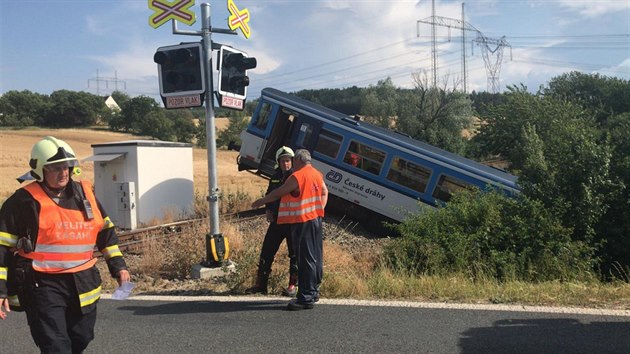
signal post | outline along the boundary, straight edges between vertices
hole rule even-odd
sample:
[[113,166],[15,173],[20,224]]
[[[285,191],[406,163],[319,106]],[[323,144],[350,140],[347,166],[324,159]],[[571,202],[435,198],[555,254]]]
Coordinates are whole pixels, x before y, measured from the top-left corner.
[[[201,3],[202,25],[201,31],[186,31],[177,29],[176,20],[190,25],[195,22],[194,14],[189,8],[194,4],[194,0],[171,1],[167,0],[149,0],[149,8],[156,11],[149,19],[149,24],[155,28],[172,19],[173,34],[202,36],[201,43],[186,43],[158,48],[153,60],[158,64],[161,97],[167,109],[201,106],[205,102],[205,114],[208,164],[209,208],[210,231],[206,236],[206,260],[195,266],[192,273],[194,278],[201,278],[224,274],[225,267],[233,269],[233,265],[229,260],[229,242],[219,231],[219,209],[218,205],[220,194],[217,183],[216,158],[216,136],[213,93],[212,50],[219,49],[220,86],[227,91],[219,90],[222,107],[243,110],[246,97],[246,87],[249,83],[249,79],[246,75],[246,70],[256,68],[256,58],[250,58],[243,52],[230,48],[225,51],[239,52],[237,56],[224,61],[223,48],[230,47],[214,44],[211,39],[211,32],[236,35],[235,29],[240,28],[245,36],[249,38],[250,30],[248,25],[249,13],[247,9],[239,10],[232,0],[228,0],[228,9],[232,15],[228,20],[230,29],[211,28],[210,3]],[[222,74],[224,65],[226,82],[224,82]]]

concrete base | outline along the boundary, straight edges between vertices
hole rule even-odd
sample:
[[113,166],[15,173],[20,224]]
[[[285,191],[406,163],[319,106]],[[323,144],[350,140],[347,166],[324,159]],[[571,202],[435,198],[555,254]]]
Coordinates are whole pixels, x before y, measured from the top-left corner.
[[227,264],[221,267],[213,267],[213,268],[202,266],[204,265],[198,264],[193,266],[192,271],[191,277],[194,279],[204,279],[223,276],[227,275],[236,271],[234,262],[228,261]]

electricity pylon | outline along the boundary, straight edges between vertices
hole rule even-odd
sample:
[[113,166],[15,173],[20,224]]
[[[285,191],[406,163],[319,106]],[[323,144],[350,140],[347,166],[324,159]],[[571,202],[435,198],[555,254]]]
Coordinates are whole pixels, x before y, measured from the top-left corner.
[[506,40],[504,36],[499,39],[488,38],[479,33],[477,37],[474,41],[481,47],[482,57],[483,57],[487,73],[487,88],[490,93],[498,93],[499,89],[499,76],[503,54],[503,47],[510,47],[510,57],[511,55],[511,45]]
[[126,82],[122,80],[119,80],[117,76],[117,71],[115,71],[115,76],[113,77],[107,77],[99,76],[99,71],[97,68],[96,74],[96,78],[89,79],[88,82],[88,88],[90,88],[90,84],[92,81],[96,82],[96,87],[97,95],[100,96],[100,84],[101,82],[105,82],[106,86],[106,88],[109,92],[109,84],[113,82],[115,86],[114,91],[118,91],[119,82],[123,84],[124,90],[126,90]]
[[465,39],[464,31],[470,31],[475,33],[476,37],[472,42],[476,43],[481,49],[484,62],[487,74],[487,90],[492,93],[497,93],[499,88],[499,76],[501,64],[503,57],[503,48],[512,46],[507,41],[504,36],[499,39],[490,38],[486,36],[480,31],[464,20],[463,9],[462,3],[462,18],[461,20],[435,15],[434,5],[432,11],[432,16],[417,21],[417,37],[420,37],[420,23],[428,24],[432,26],[432,55],[433,85],[437,86],[437,56],[435,26],[448,27],[450,36],[450,29],[457,29],[462,30],[462,69],[464,72],[462,74],[464,85],[464,92],[467,92],[466,82],[467,72],[466,74]]

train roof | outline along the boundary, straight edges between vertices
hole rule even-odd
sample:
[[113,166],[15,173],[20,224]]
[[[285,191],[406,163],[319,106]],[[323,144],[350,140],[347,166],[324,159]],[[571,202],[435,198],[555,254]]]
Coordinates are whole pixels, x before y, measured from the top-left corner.
[[342,124],[347,127],[393,144],[399,145],[417,153],[429,156],[437,160],[447,162],[455,165],[466,170],[473,170],[495,180],[499,180],[503,183],[513,188],[518,188],[516,185],[517,177],[504,171],[488,166],[453,153],[436,147],[424,142],[415,139],[407,135],[362,121],[358,121],[346,115],[331,109],[295,96],[283,92],[272,88],[266,88],[262,90],[261,96],[278,101],[284,104]]

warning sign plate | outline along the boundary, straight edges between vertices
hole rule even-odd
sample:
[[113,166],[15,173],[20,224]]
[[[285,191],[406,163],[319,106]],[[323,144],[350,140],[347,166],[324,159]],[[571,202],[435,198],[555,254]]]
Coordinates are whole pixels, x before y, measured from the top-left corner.
[[202,105],[201,96],[197,94],[198,95],[175,96],[171,96],[165,97],[165,104],[166,108],[174,108],[197,107]]
[[239,110],[243,110],[244,108],[244,101],[243,99],[226,96],[221,96],[221,105],[222,107],[238,109]]

